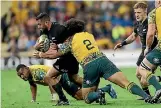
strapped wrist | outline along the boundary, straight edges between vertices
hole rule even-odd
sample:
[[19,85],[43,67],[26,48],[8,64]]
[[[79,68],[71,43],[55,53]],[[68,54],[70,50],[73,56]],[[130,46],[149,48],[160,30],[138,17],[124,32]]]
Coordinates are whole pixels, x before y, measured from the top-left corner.
[[127,44],[126,40],[122,41],[121,44],[122,46],[127,45]]

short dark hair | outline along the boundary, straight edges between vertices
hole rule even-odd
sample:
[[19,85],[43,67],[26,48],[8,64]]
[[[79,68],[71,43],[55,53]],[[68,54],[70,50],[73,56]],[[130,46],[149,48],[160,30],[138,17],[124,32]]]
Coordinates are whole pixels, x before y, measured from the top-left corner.
[[50,21],[50,18],[48,14],[44,12],[42,13],[40,13],[36,18],[36,20],[42,19],[40,20]]
[[27,67],[27,66],[23,64],[19,64],[16,68],[17,73],[21,68]]
[[137,2],[134,6],[133,8],[136,9],[140,8],[145,10],[145,8],[146,10],[148,6],[147,3],[143,2]]

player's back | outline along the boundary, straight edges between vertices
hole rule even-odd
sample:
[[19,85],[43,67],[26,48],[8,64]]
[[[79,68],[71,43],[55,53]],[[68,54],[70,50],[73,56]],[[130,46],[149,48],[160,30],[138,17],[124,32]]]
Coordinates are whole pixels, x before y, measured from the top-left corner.
[[[160,43],[161,44],[161,5],[160,7],[156,9],[156,22],[157,30],[158,40]],[[161,45],[159,46],[161,47]]]
[[88,59],[92,59],[101,53],[98,47],[93,35],[87,32],[79,32],[81,33],[76,33],[73,38],[72,41],[72,51],[74,55],[78,61],[80,63],[88,61],[91,61]]
[[31,80],[36,81],[45,82],[43,81],[44,77],[48,71],[51,67],[43,65],[32,65],[30,66],[29,67],[29,68],[31,72],[33,79]]

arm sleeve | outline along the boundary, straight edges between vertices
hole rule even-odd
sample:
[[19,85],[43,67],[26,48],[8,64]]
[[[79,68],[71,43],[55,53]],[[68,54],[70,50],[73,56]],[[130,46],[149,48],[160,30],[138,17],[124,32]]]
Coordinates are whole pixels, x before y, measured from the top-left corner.
[[[133,32],[136,34],[137,34],[137,25],[138,24],[134,23],[134,27]],[[136,36],[138,35],[134,35]]]
[[61,44],[58,44],[59,51],[63,54],[65,54],[71,51],[71,44],[70,43],[72,42],[65,42]]

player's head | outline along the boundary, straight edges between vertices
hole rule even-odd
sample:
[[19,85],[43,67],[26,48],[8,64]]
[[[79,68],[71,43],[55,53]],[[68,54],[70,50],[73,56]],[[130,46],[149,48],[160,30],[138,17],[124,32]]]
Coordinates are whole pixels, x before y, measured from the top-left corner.
[[41,13],[36,17],[38,29],[43,30],[47,30],[49,26],[50,22],[50,18],[48,14],[44,12],[45,13]]
[[155,7],[157,8],[161,6],[161,0],[155,0]]
[[85,22],[81,20],[72,18],[71,19],[65,22],[65,26],[66,26],[70,36],[71,35],[72,35],[76,33],[83,32],[85,28]]
[[137,21],[143,21],[147,15],[147,4],[144,2],[139,2],[135,4],[133,8],[134,8],[135,17]]
[[27,66],[23,64],[19,64],[16,68],[17,74],[20,78],[26,81],[29,79],[30,73],[29,67],[27,67]]

